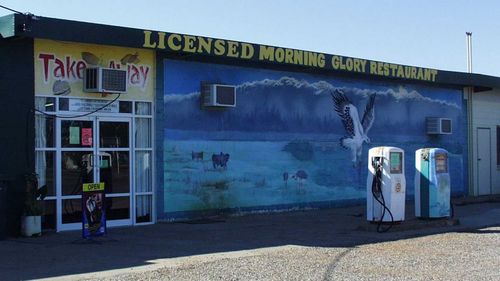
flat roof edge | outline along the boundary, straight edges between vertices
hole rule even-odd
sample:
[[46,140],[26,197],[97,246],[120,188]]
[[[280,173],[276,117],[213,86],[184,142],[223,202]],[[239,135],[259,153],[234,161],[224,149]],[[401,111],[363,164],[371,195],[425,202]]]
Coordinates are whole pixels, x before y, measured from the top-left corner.
[[159,53],[172,54],[178,54],[181,58],[185,56],[205,57],[226,63],[237,64],[249,64],[266,66],[273,65],[295,69],[317,70],[357,77],[372,77],[407,83],[425,83],[465,87],[474,86],[500,88],[500,77],[478,74],[473,74],[398,64],[324,53],[222,39],[200,36],[132,28],[67,20],[50,18],[23,14],[16,14],[0,18],[0,29],[4,38],[14,36],[38,38],[65,41],[149,49]]

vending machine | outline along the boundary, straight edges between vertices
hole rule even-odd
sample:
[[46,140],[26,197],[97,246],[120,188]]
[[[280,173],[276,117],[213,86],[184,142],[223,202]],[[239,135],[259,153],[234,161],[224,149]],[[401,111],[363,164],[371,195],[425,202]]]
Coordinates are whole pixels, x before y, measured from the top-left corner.
[[448,157],[448,153],[445,149],[439,148],[423,148],[416,151],[415,160],[415,166],[416,170],[415,177],[415,213],[417,217],[424,218],[437,218],[448,217],[451,215],[450,208],[450,192],[451,194]]
[[404,151],[396,147],[374,147],[369,150],[368,164],[367,189],[367,221],[392,222],[403,221],[405,216],[405,199],[406,185],[404,169]]

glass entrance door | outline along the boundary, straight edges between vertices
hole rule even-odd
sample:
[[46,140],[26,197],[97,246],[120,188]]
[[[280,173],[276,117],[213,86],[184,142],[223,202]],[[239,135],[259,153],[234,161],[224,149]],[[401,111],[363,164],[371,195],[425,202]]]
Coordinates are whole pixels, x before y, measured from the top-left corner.
[[60,149],[57,154],[57,172],[58,170],[56,190],[57,188],[57,230],[63,230],[76,229],[81,228],[82,214],[82,205],[81,201],[82,187],[82,183],[94,182],[95,178],[95,173],[93,166],[95,147],[95,120],[88,118],[79,119],[58,120],[59,131],[61,136],[58,140]]
[[130,120],[103,118],[97,118],[98,138],[97,147],[98,167],[99,182],[105,182],[106,198],[106,215],[109,226],[128,225],[132,224],[131,215],[131,180],[132,176],[131,163],[131,155]]
[[132,208],[131,179],[131,149],[130,118],[112,118],[90,117],[78,119],[59,119],[57,124],[60,135],[58,147],[60,147],[57,154],[58,161],[57,208],[57,230],[63,230],[80,229],[82,221],[82,206],[81,199],[83,183],[90,183],[105,182],[106,200],[105,204],[108,226],[132,225],[131,212]]

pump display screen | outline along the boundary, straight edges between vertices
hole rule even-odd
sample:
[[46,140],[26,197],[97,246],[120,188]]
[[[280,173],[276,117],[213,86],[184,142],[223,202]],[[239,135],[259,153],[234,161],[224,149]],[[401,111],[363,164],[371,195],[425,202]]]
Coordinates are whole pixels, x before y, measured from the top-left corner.
[[447,155],[442,153],[440,153],[435,155],[436,169],[436,173],[447,173],[448,171],[447,159]]
[[390,152],[390,173],[394,174],[398,174],[402,173],[402,152]]

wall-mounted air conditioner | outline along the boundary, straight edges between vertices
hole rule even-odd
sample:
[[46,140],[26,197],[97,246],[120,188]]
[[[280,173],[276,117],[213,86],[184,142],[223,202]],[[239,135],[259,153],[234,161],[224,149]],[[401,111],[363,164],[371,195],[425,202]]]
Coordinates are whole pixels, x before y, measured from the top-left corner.
[[203,106],[208,107],[236,107],[236,90],[235,86],[219,84],[206,84],[202,84],[201,90],[202,98],[202,102]]
[[452,134],[452,120],[449,118],[431,117],[427,117],[426,120],[427,134]]
[[83,83],[83,92],[102,93],[126,93],[127,89],[127,70],[114,69],[98,67],[85,68]]

